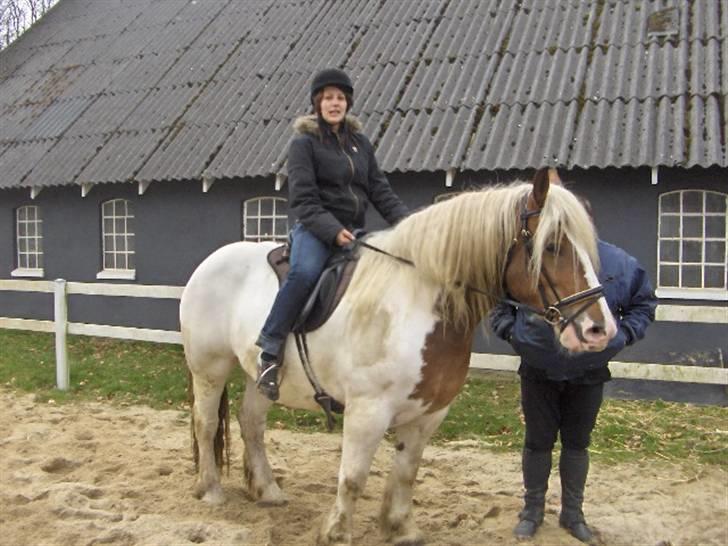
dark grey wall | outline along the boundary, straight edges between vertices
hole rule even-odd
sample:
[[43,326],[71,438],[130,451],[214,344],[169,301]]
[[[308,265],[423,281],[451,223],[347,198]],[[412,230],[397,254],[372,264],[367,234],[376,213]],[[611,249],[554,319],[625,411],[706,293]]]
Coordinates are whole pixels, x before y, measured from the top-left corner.
[[[45,279],[63,278],[70,281],[96,282],[96,274],[102,269],[100,213],[102,202],[116,198],[130,199],[134,204],[136,283],[183,286],[199,263],[218,247],[241,239],[241,205],[244,200],[259,196],[287,196],[287,186],[280,192],[275,192],[273,179],[256,178],[244,180],[215,182],[208,193],[202,193],[200,182],[173,183],[167,182],[154,183],[139,197],[136,184],[107,184],[94,186],[85,198],[78,187],[62,187],[46,188],[32,201],[28,189],[0,191],[0,222],[4,236],[0,237],[0,278],[8,278],[15,267],[14,228],[14,210],[20,206],[32,204],[42,207]],[[177,301],[149,299],[71,295],[69,299],[69,321],[165,329],[178,329]],[[52,315],[52,295],[0,292],[0,315],[22,318],[50,319]],[[392,180],[393,187],[413,209],[432,203],[434,195],[445,192],[443,175],[428,174],[418,178],[395,176]],[[370,229],[382,228],[387,224],[371,207],[367,216]]]
[[15,223],[14,212],[17,207],[26,204],[30,204],[29,190],[0,190],[0,278],[10,278],[10,273],[15,267]]
[[623,248],[638,259],[655,283],[657,276],[657,228],[659,195],[672,191],[684,189],[698,189],[728,192],[728,171],[724,169],[672,169],[662,168],[658,169],[659,183],[651,185],[651,171],[647,168],[635,169],[575,170],[564,177],[569,183],[569,188],[591,201],[595,223],[601,238]]
[[[42,206],[46,279],[64,278],[71,281],[94,282],[101,267],[100,208],[102,202],[115,198],[129,198],[134,204],[136,243],[136,284],[184,285],[196,266],[217,247],[241,239],[241,202],[252,197],[267,195],[287,196],[287,188],[275,193],[273,179],[256,178],[243,180],[215,182],[208,193],[202,193],[200,181],[152,183],[143,196],[137,195],[137,184],[110,184],[94,186],[88,195],[82,199],[79,187],[46,188],[31,202],[28,189],[0,191],[0,278],[9,278],[15,262],[14,235],[14,209],[27,203]],[[570,188],[591,201],[596,224],[601,238],[624,248],[639,260],[654,282],[656,270],[658,196],[664,192],[689,188],[728,191],[727,169],[660,169],[658,186],[650,184],[650,169],[614,169],[562,172],[562,176]],[[620,360],[721,366],[728,351],[728,328],[724,325],[671,323],[661,322],[650,327],[646,340],[620,354]],[[71,321],[167,329],[178,329],[177,300],[71,296],[69,300],[69,317]],[[527,179],[531,172],[458,173],[452,188],[444,188],[445,173],[439,172],[414,175],[397,173],[388,176],[394,188],[412,210],[431,204],[436,195],[516,179]],[[53,313],[51,295],[5,292],[0,292],[0,316],[49,319]],[[511,354],[510,347],[487,335],[476,338],[474,351]],[[384,228],[385,222],[371,208],[368,214],[368,229]],[[725,401],[725,388],[711,385],[711,396],[718,390]],[[665,303],[698,304],[706,302],[678,300]],[[614,392],[626,393],[622,383]]]

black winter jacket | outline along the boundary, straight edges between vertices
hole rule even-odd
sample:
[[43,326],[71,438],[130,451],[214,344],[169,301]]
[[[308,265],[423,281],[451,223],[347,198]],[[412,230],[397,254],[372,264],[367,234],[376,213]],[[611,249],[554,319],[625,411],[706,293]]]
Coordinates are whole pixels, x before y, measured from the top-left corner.
[[630,345],[643,338],[648,325],[654,320],[657,300],[646,273],[634,257],[617,247],[603,241],[597,241],[601,267],[599,278],[604,288],[604,296],[618,326],[617,334],[602,352],[587,352],[569,355],[559,346],[552,327],[539,316],[522,307],[517,308],[502,302],[494,310],[491,316],[491,327],[498,337],[510,342],[516,352],[521,358],[520,375],[536,380],[569,381],[588,383],[601,382],[610,378],[607,363],[626,345]]
[[377,164],[372,144],[361,132],[361,123],[354,117],[347,114],[345,122],[349,136],[348,142],[343,142],[324,124],[319,125],[316,116],[299,117],[294,123],[294,128],[298,134],[294,137],[289,146],[287,163],[290,205],[297,220],[324,242],[333,245],[337,234],[344,228],[351,230],[364,228],[366,210],[370,201],[387,222],[393,225],[409,213],[406,207],[393,191]]

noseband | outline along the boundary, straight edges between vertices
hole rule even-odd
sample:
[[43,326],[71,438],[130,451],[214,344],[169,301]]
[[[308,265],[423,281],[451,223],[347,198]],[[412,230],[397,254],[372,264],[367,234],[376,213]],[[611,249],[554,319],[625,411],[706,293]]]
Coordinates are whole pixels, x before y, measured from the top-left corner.
[[[556,326],[562,331],[580,315],[586,311],[597,299],[603,295],[603,285],[599,285],[577,293],[562,299],[559,295],[553,282],[546,269],[542,266],[539,272],[538,290],[544,309],[538,309],[526,304],[510,299],[505,299],[504,301],[518,307],[523,307],[540,316],[551,325]],[[519,236],[523,239],[526,252],[524,256],[526,271],[533,254],[533,234],[528,227],[528,219],[541,214],[541,209],[528,211],[526,202],[524,202],[523,209],[520,216],[521,226]],[[504,272],[504,279],[512,257],[513,251],[518,241],[518,236],[508,250]],[[544,286],[541,281],[542,277],[558,301],[549,304]],[[565,316],[564,309],[581,302],[585,302],[572,314]],[[582,342],[586,342],[579,328],[575,328],[577,335]]]

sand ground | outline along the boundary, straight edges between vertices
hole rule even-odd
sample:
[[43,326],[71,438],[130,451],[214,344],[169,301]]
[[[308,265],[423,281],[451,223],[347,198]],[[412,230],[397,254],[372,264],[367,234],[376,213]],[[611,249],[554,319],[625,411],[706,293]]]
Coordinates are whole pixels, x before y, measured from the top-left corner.
[[[34,397],[0,389],[0,543],[7,545],[170,545],[185,544],[230,545],[255,544],[282,545],[314,544],[318,526],[334,501],[341,439],[338,434],[305,434],[275,429],[268,433],[269,456],[276,475],[291,501],[284,507],[263,508],[248,500],[242,488],[242,446],[236,422],[230,429],[233,436],[231,474],[222,478],[227,501],[223,506],[209,506],[191,496],[195,468],[191,459],[188,414],[178,411],[160,411],[140,406],[118,407],[101,403],[59,405],[36,402]],[[728,475],[718,468],[687,469],[654,460],[648,463],[609,466],[593,463],[586,494],[585,513],[604,545],[728,545]],[[471,441],[427,447],[415,492],[416,518],[431,545],[483,545],[516,543],[511,534],[521,502],[520,464],[518,455],[493,453]],[[377,516],[392,448],[383,443],[374,462],[364,497],[357,503],[354,544],[381,544]],[[558,527],[559,487],[556,472],[551,481],[545,523],[532,544],[574,545],[579,543]]]

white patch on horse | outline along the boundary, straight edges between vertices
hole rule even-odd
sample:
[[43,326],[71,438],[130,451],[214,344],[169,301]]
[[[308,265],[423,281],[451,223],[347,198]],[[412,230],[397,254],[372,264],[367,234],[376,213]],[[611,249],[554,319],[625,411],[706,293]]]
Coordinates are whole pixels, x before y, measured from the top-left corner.
[[[590,343],[588,332],[596,323],[584,312],[560,334],[560,343],[571,352],[590,351],[599,351],[604,349],[616,332],[616,323],[605,299],[603,295],[596,301],[605,320],[603,326],[606,335],[599,336],[599,343]],[[586,251],[574,245],[575,251],[584,273],[584,277],[589,288],[594,288],[600,284],[599,280]],[[577,335],[576,328],[580,328],[587,341],[586,345]]]

